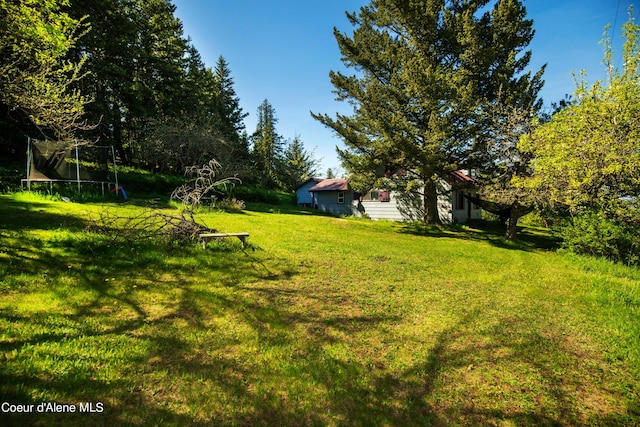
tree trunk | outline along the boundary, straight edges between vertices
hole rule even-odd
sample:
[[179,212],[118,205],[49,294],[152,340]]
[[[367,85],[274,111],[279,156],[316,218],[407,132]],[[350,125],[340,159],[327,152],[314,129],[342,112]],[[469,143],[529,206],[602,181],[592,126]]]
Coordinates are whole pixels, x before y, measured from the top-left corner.
[[424,211],[423,224],[442,224],[438,211],[438,197],[436,185],[432,180],[425,180],[425,185],[423,197]]
[[507,225],[506,233],[505,234],[505,238],[509,240],[515,240],[517,235],[517,224],[520,214],[518,206],[511,206],[510,213]]
[[114,118],[112,140],[114,146],[117,152],[119,153],[121,162],[124,164],[130,164],[128,156],[123,143],[122,130],[120,108],[118,104],[114,101],[113,112]]

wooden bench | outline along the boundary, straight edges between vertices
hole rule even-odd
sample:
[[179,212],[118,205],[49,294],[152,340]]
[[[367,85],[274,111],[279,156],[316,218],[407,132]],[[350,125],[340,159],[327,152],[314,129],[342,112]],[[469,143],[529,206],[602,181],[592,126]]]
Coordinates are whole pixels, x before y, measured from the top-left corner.
[[246,238],[250,236],[248,232],[238,232],[234,233],[208,233],[198,234],[202,241],[203,248],[206,248],[206,244],[209,240],[214,239],[218,240],[222,238],[231,237],[236,237],[242,242],[242,246],[245,247],[246,243]]

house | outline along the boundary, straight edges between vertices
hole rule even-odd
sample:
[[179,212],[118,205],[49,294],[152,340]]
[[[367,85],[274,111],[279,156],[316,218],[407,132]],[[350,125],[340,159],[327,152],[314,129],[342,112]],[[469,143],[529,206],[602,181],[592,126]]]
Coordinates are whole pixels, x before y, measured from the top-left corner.
[[[481,219],[482,211],[480,207],[468,200],[466,196],[477,197],[476,181],[463,171],[456,171],[451,173],[449,180],[440,180],[440,195],[438,201],[438,210],[441,221],[447,223],[464,223],[474,219]],[[359,206],[359,211],[374,220],[383,219],[399,221],[418,221],[422,220],[424,209],[422,197],[418,195],[398,193],[380,189],[375,189],[368,192],[362,199]]]
[[322,178],[310,178],[301,184],[295,189],[297,200],[297,205],[303,207],[313,207],[313,200],[312,195],[309,191],[311,188],[323,180]]
[[354,192],[349,183],[349,179],[325,179],[313,186],[308,190],[312,195],[312,206],[319,210],[337,215],[343,214],[348,215],[356,214],[357,210],[354,204]]

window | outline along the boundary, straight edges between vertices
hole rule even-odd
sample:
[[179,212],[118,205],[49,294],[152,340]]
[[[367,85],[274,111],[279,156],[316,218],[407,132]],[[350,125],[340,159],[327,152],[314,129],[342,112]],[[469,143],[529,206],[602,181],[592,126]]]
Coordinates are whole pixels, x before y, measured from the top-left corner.
[[[475,210],[480,210],[481,208],[480,206],[475,203],[472,203],[472,208]],[[478,197],[476,193],[472,194],[473,197]]]
[[456,204],[455,209],[460,210],[464,210],[465,208],[465,199],[463,193],[464,192],[458,191],[456,193]]
[[378,191],[376,190],[371,190],[364,198],[364,200],[373,201],[377,201],[378,199]]
[[370,190],[363,198],[363,200],[368,201],[390,202],[390,193],[389,191],[381,190]]
[[345,198],[345,193],[341,192],[339,193],[338,194],[338,204],[344,204]]

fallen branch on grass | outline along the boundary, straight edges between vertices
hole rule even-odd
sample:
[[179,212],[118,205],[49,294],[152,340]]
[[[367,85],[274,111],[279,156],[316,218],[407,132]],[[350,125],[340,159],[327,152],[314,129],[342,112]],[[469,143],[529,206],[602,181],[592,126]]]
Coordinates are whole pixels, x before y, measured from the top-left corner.
[[199,240],[199,235],[205,233],[213,233],[217,231],[195,221],[192,214],[187,217],[183,212],[178,216],[145,209],[140,214],[133,216],[117,216],[107,209],[99,213],[98,218],[91,218],[88,230],[110,236],[116,239],[131,240],[154,239],[177,243],[191,243]]

